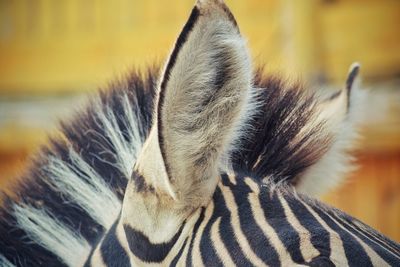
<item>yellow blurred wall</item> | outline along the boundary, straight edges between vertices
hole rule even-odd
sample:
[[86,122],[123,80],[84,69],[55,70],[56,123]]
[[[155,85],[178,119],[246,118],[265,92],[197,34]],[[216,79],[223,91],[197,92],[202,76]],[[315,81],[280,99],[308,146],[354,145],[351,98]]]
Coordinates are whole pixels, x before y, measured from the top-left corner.
[[[2,1],[0,3],[0,90],[11,93],[24,92],[50,92],[68,90],[89,90],[106,81],[122,70],[133,65],[142,66],[156,59],[162,59],[168,52],[193,3],[191,0],[172,0],[168,1],[152,0],[118,0],[114,1],[98,0],[36,0]],[[400,46],[398,30],[400,23],[400,2],[396,0],[338,0],[334,1],[312,0],[299,1],[293,0],[227,0],[237,18],[243,31],[247,37],[257,62],[267,63],[271,69],[309,75],[335,82],[343,81],[348,66],[355,60],[362,61],[364,78],[381,78],[400,73]]]

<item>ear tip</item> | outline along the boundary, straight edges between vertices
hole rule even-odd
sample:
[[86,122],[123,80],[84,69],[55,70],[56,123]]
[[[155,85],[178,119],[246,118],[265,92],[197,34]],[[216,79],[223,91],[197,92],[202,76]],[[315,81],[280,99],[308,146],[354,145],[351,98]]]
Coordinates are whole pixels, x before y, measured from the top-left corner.
[[224,1],[222,0],[197,0],[196,3],[196,5],[200,5],[211,4],[215,3],[220,4],[224,4]]
[[235,27],[235,28],[239,29],[236,20],[234,16],[227,5],[225,4],[224,0],[197,0],[196,2],[196,6],[200,11],[203,15],[208,14],[212,14],[216,15],[221,18],[228,19]]
[[361,67],[361,64],[359,62],[356,62],[352,63],[349,69],[349,75],[351,75],[351,73],[355,73],[356,75],[358,74]]
[[197,0],[195,5],[199,8],[201,9],[208,10],[220,10],[218,9],[226,10],[227,8],[227,7],[223,0]]

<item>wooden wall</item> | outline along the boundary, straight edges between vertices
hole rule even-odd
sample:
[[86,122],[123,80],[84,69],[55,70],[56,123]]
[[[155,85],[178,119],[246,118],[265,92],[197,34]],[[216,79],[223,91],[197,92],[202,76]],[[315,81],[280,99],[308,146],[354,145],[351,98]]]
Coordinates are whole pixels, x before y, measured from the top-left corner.
[[[54,131],[56,118],[70,114],[83,95],[105,84],[111,79],[135,66],[140,68],[154,61],[161,61],[168,52],[187,17],[193,4],[193,0],[172,0],[168,1],[152,0],[84,0],[26,0],[14,1],[0,0],[0,187],[4,187],[17,176],[29,157],[45,139],[46,133]],[[327,201],[370,224],[400,242],[400,155],[400,52],[400,37],[398,28],[400,24],[400,0],[226,0],[238,20],[241,30],[247,38],[256,63],[266,63],[269,73],[282,73],[296,78],[301,77],[311,84],[334,87],[342,86],[349,65],[354,61],[362,62],[362,74],[366,85],[374,92],[367,115],[369,125],[364,132],[365,138],[358,153],[360,168],[346,185],[326,197]]]

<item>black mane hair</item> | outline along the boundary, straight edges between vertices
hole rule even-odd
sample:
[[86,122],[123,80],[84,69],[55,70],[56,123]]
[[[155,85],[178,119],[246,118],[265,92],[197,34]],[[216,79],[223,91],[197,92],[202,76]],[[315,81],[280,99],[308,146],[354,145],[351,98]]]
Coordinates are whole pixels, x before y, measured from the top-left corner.
[[89,244],[95,244],[105,231],[104,227],[98,223],[69,196],[58,190],[48,181],[52,175],[46,167],[50,157],[56,157],[76,172],[78,176],[83,174],[79,172],[79,166],[69,158],[69,149],[74,150],[96,173],[101,174],[101,177],[119,199],[122,200],[128,180],[117,165],[117,157],[119,152],[107,135],[106,131],[99,118],[99,112],[112,112],[117,121],[119,131],[128,143],[130,137],[122,108],[125,100],[122,96],[127,96],[129,103],[140,122],[139,129],[141,143],[145,140],[149,130],[152,119],[153,102],[158,74],[158,67],[153,67],[144,72],[134,71],[124,78],[112,83],[105,89],[100,91],[94,100],[89,101],[87,108],[77,113],[74,120],[61,123],[61,138],[51,138],[49,142],[31,162],[31,166],[13,187],[14,197],[1,192],[0,222],[0,258],[1,254],[11,263],[17,266],[66,266],[53,253],[36,244],[34,238],[22,229],[18,227],[18,223],[14,213],[14,205],[30,206],[39,209],[44,207],[60,222],[70,229],[72,229],[87,240]]
[[255,86],[258,91],[260,107],[255,116],[250,121],[250,130],[246,137],[242,140],[236,151],[231,155],[234,172],[241,172],[262,179],[267,177],[275,183],[285,183],[294,185],[304,170],[315,163],[328,150],[330,143],[330,137],[321,130],[324,126],[323,122],[318,123],[303,133],[300,132],[315,120],[317,97],[298,82],[291,82],[280,77],[264,75],[261,67],[256,73],[254,80]]

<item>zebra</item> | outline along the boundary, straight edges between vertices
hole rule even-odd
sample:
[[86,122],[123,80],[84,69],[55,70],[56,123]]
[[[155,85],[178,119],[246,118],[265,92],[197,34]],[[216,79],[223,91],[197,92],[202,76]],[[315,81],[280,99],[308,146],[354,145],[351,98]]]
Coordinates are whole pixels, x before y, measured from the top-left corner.
[[341,182],[345,173],[351,170],[352,161],[348,152],[356,138],[364,94],[355,84],[360,65],[352,65],[344,89],[326,97],[307,89],[304,85],[264,73],[262,68],[253,68],[246,42],[233,15],[222,0],[198,0],[180,34],[164,67],[153,66],[144,71],[135,71],[115,82],[90,99],[86,108],[78,112],[74,119],[60,123],[60,135],[49,137],[49,142],[33,160],[31,166],[17,183],[12,194],[3,192],[1,196],[0,227],[0,266],[8,266],[298,266],[400,266],[400,246],[356,219],[317,200],[319,196]]

